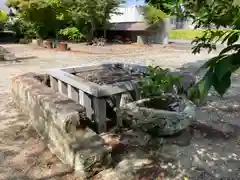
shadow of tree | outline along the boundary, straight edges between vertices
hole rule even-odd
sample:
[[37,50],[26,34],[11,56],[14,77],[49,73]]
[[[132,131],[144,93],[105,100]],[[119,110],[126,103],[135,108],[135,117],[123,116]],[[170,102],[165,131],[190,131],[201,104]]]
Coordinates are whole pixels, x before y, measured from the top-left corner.
[[[240,115],[240,107],[239,101],[240,96],[236,93],[232,95],[231,91],[225,98],[221,99],[217,96],[209,101],[204,106],[197,108],[197,117],[196,121],[191,128],[193,133],[185,134],[182,138],[187,139],[190,135],[191,141],[183,146],[177,145],[171,138],[160,138],[149,144],[142,151],[140,147],[134,149],[129,147],[123,147],[119,146],[120,150],[116,151],[117,162],[112,170],[116,172],[113,177],[118,175],[122,179],[132,179],[129,177],[138,177],[134,179],[155,179],[159,178],[168,179],[184,179],[184,177],[188,177],[188,179],[200,180],[205,179],[214,179],[219,180],[223,178],[234,179],[240,179],[240,143],[239,141],[240,123],[238,123]],[[180,70],[181,71],[196,73],[197,69],[206,61],[200,60],[198,62],[185,64]],[[239,88],[236,88],[236,92],[239,92]],[[180,135],[172,138],[179,138]],[[235,80],[240,79],[235,76]],[[234,83],[238,84],[239,82],[235,81]],[[155,148],[151,149],[154,144]]]
[[0,108],[1,113],[0,126],[0,164],[1,168],[0,173],[0,179],[17,180],[30,180],[45,179],[74,180],[75,178],[70,167],[64,165],[59,161],[57,157],[52,154],[46,147],[41,139],[33,128],[29,124],[28,117],[20,113],[16,108],[11,98],[11,94],[5,93],[1,93]]
[[27,57],[17,57],[16,60],[17,62],[21,62],[25,60],[34,59],[39,58],[36,56],[29,56]]
[[[112,155],[115,161],[112,170],[119,179],[152,179],[162,177],[172,179],[182,179],[186,176],[190,179],[212,179],[231,178],[240,179],[240,168],[239,128],[237,125],[231,125],[228,114],[234,118],[239,117],[238,111],[234,112],[226,112],[221,109],[219,103],[221,103],[220,98],[210,103],[216,103],[211,109],[208,105],[201,107],[197,110],[197,121],[191,129],[192,133],[181,135],[177,135],[171,139],[167,138],[160,138],[152,139],[146,146],[119,145],[113,149]],[[7,180],[16,177],[19,179],[46,179],[50,178],[61,179],[69,179],[74,177],[67,178],[65,175],[71,172],[67,167],[59,167],[61,163],[47,150],[40,140],[38,136],[33,134],[35,131],[27,127],[19,131],[21,128],[25,127],[24,124],[28,124],[28,119],[18,114],[16,109],[9,100],[0,100],[3,105],[0,109],[2,113],[0,131],[0,141],[1,149],[4,149],[2,161],[0,161],[0,165],[9,172],[4,174]],[[193,72],[204,61],[200,61],[192,64],[187,64],[182,70]],[[178,138],[186,139],[190,137],[190,142],[180,146],[173,142],[178,141]],[[18,159],[24,152],[29,152],[25,155],[30,159],[26,160]],[[236,100],[240,97],[239,96],[228,96],[228,99],[234,98]],[[90,144],[85,148],[93,148],[94,144]],[[232,104],[230,101],[227,101],[226,107]],[[7,94],[1,94],[4,99]],[[6,167],[11,167],[11,171]],[[87,143],[91,140],[86,139]],[[27,165],[23,164],[28,161]],[[51,171],[55,171],[47,175]],[[19,163],[16,166],[16,161]],[[29,172],[27,167],[30,167]]]

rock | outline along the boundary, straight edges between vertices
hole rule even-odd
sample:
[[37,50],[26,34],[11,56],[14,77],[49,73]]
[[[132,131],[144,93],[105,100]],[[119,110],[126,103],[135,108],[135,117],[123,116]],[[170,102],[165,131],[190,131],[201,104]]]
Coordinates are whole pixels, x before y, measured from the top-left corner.
[[[129,103],[119,108],[118,113],[119,117],[126,121],[130,121],[131,128],[139,129],[157,136],[162,135],[172,135],[186,128],[190,125],[195,121],[195,106],[192,102],[183,99],[179,100],[180,107],[179,108],[180,112],[165,110],[161,109],[157,109],[145,107],[146,103],[151,101],[154,99],[143,99],[132,103]],[[168,96],[171,98],[173,97]]]
[[14,54],[8,51],[4,48],[0,46],[0,61],[16,61],[17,58],[16,58]]

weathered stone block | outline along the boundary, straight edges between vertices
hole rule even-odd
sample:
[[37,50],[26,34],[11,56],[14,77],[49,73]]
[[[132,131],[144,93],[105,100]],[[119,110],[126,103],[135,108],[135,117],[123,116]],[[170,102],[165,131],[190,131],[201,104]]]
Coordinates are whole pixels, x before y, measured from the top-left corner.
[[85,121],[85,109],[79,104],[77,104],[72,100],[56,92],[35,78],[38,75],[34,73],[29,73],[17,76],[12,79],[12,92],[17,105],[22,112],[29,115],[30,121],[37,131],[45,141],[50,149],[63,163],[68,164],[75,169],[76,173],[84,179],[92,173],[91,170],[95,168],[99,170],[104,167],[104,165],[110,162],[111,158],[108,149],[105,147],[103,139],[93,131],[87,128],[77,128]]
[[6,49],[5,48],[0,46],[0,61],[16,61],[17,59],[14,54],[10,52]]
[[[153,132],[159,135],[171,135],[176,133],[188,127],[195,119],[195,105],[191,102],[187,100],[183,99],[175,99],[175,97],[167,96],[165,100],[161,100],[163,99],[158,97],[150,99],[144,99],[130,103],[124,105],[118,109],[118,116],[124,121],[129,123],[133,128],[137,128],[142,130],[146,132]],[[169,106],[173,106],[173,105],[178,105],[175,107],[171,107],[173,110],[168,110]],[[173,98],[171,103],[169,98]]]

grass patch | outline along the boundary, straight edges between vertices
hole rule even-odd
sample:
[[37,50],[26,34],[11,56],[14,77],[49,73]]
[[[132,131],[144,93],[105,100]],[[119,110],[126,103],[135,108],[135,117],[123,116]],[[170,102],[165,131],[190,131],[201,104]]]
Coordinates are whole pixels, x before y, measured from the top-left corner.
[[[188,40],[192,40],[196,38],[197,37],[201,37],[204,33],[205,30],[195,29],[182,29],[178,30],[171,30],[169,33],[169,38],[172,39],[177,39]],[[238,30],[220,30],[223,31],[240,31]]]
[[193,40],[194,38],[202,36],[204,32],[203,30],[194,30],[190,29],[184,30],[180,29],[182,30],[171,30],[169,33],[169,38],[172,39],[178,39],[189,40]]

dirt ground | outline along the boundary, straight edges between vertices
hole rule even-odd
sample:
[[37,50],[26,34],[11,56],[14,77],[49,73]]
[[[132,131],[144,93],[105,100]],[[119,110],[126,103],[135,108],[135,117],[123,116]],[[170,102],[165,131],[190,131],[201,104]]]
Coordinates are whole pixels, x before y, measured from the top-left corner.
[[[30,71],[35,72],[45,72],[47,69],[68,66],[91,64],[95,64],[103,62],[126,62],[144,64],[156,64],[163,67],[176,68],[184,68],[185,70],[194,72],[199,65],[214,54],[203,53],[197,56],[193,56],[188,49],[180,49],[172,47],[167,47],[157,46],[149,47],[125,46],[121,45],[101,47],[92,47],[75,44],[71,45],[73,52],[56,52],[53,50],[47,50],[28,45],[12,45],[4,45],[19,58],[17,62],[0,62],[0,97],[0,180],[80,180],[80,177],[75,177],[72,169],[64,165],[47,149],[34,130],[29,125],[28,118],[19,112],[16,108],[12,99],[10,90],[11,84],[10,77],[17,74]],[[240,130],[239,115],[240,106],[239,85],[239,73],[233,77],[233,85],[223,100],[213,94],[205,106],[197,108],[197,119],[199,123],[189,129],[178,136],[172,138],[158,139],[151,140],[140,149],[131,147],[120,148],[121,156],[120,161],[117,157],[118,164],[114,167],[106,170],[100,173],[94,178],[100,180],[131,179],[135,180],[140,179],[153,180],[164,175],[164,180],[172,180],[183,179],[187,176],[190,180],[199,179],[218,179],[225,178],[240,179],[240,163],[239,134]],[[116,151],[117,156],[120,151]]]

